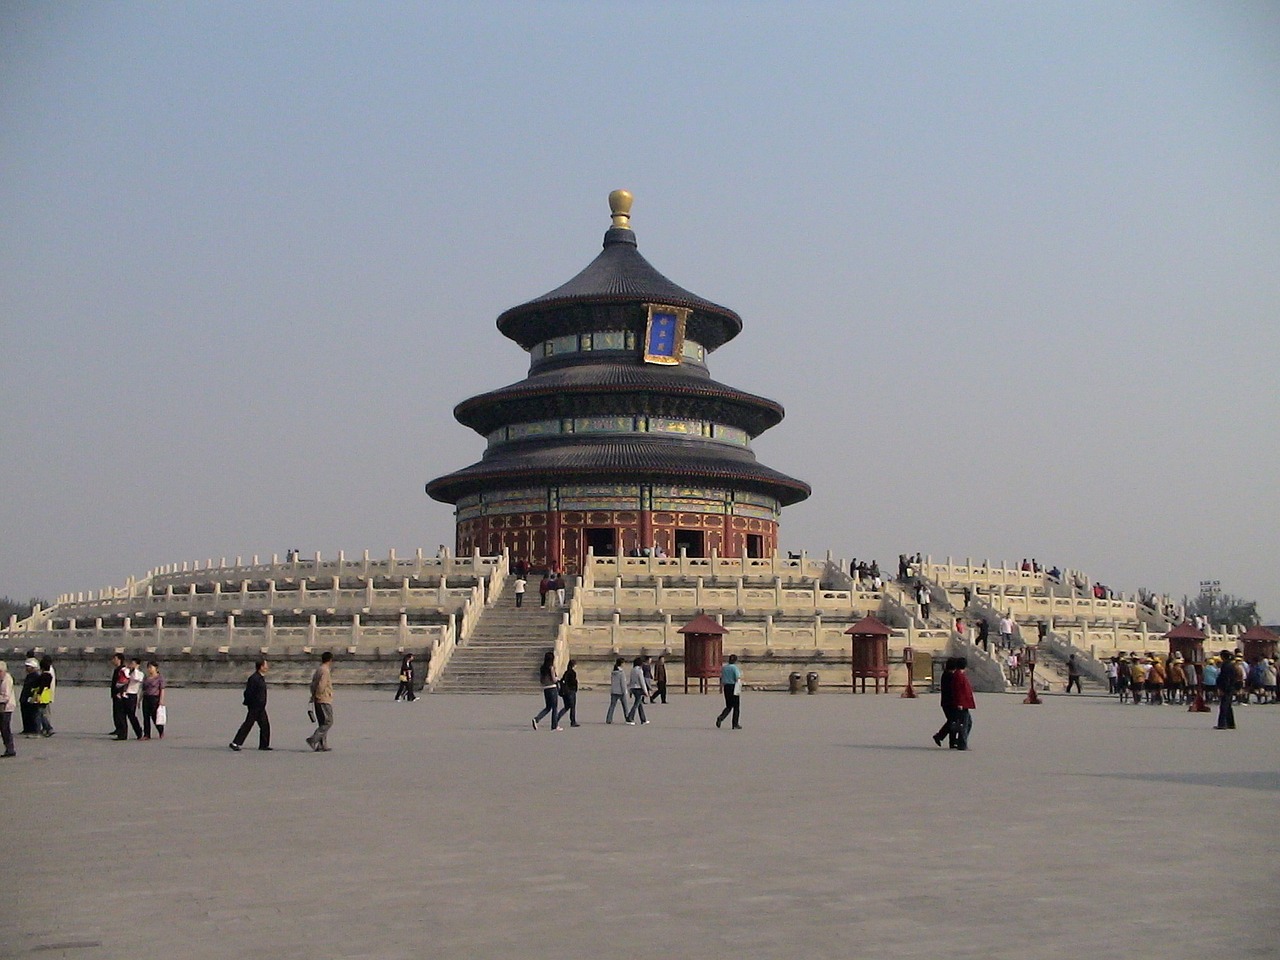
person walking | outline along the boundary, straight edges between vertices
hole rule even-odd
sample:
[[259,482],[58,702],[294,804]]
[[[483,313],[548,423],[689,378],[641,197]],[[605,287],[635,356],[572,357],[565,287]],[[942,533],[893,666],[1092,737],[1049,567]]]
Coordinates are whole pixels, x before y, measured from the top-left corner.
[[123,654],[116,653],[111,657],[112,667],[111,680],[112,712],[114,731],[114,740],[128,740],[127,714],[125,696],[129,681],[128,672]]
[[33,692],[33,696],[36,707],[36,714],[35,719],[38,732],[42,737],[52,737],[55,732],[52,726],[50,717],[52,704],[54,700],[56,679],[53,669],[51,657],[47,655],[40,660],[40,670],[38,682]]
[[[125,718],[132,728],[136,739],[141,740],[143,735],[142,727],[137,716],[142,685],[145,676],[141,668],[141,660],[134,656],[129,662],[124,699]],[[126,730],[124,739],[128,739]]]
[[259,729],[259,750],[272,750],[270,743],[270,725],[266,707],[268,691],[265,676],[270,666],[265,659],[259,658],[255,663],[255,671],[247,678],[244,690],[243,703],[247,710],[246,718],[229,744],[231,750],[239,752],[252,727],[256,724]]
[[951,745],[958,750],[967,750],[969,737],[972,726],[971,711],[976,708],[973,690],[966,672],[967,658],[961,657],[957,659],[953,679],[953,693],[956,715],[954,739]]
[[659,654],[652,667],[652,675],[655,688],[650,698],[650,703],[654,703],[660,698],[663,704],[667,704],[667,671],[664,654]]
[[641,724],[649,724],[644,709],[644,703],[648,696],[649,692],[648,682],[644,670],[644,657],[638,656],[634,659],[628,682],[629,689],[633,702],[629,712],[626,716],[627,724],[634,725],[637,715]]
[[977,620],[977,628],[978,632],[977,636],[976,645],[981,645],[985,651],[989,652],[989,639],[990,625],[984,617]]
[[515,605],[517,609],[521,608],[527,587],[527,581],[522,575],[518,575],[515,581],[514,591]]
[[314,752],[326,752],[331,749],[327,744],[327,735],[334,722],[333,697],[334,693],[331,673],[332,653],[326,650],[321,656],[321,663],[314,672],[310,684],[310,701],[313,705],[317,720],[317,729],[305,740]]
[[732,714],[732,729],[742,729],[740,722],[740,707],[742,675],[736,654],[731,654],[727,662],[723,664],[721,674],[722,691],[725,699],[725,707],[718,716],[716,720],[716,727],[720,728],[724,720]]
[[955,704],[955,694],[954,681],[957,659],[953,657],[946,660],[943,672],[939,680],[940,698],[940,705],[944,715],[944,723],[932,737],[933,742],[940,747],[944,738],[950,737],[954,747],[954,733],[957,716]]
[[546,572],[539,582],[540,606],[545,607],[548,593],[551,588],[551,580],[550,573]]
[[999,620],[999,631],[1002,645],[1006,650],[1012,647],[1014,628],[1014,621],[1011,615],[1007,613]]
[[606,724],[612,724],[615,708],[621,703],[624,719],[628,712],[626,704],[626,675],[623,667],[625,658],[617,657],[611,673],[610,684],[610,702],[606,717]]
[[928,586],[922,580],[917,584],[916,593],[916,598],[921,614],[922,619],[927,622],[930,616],[931,600],[931,594]]
[[556,595],[556,601],[558,608],[564,608],[566,600],[566,587],[563,572],[556,573],[553,583],[553,587]]
[[1215,729],[1235,729],[1234,700],[1241,686],[1242,679],[1231,650],[1223,649],[1220,653],[1220,663],[1216,684],[1219,700],[1219,712]]
[[1069,657],[1067,665],[1068,675],[1068,679],[1065,692],[1070,693],[1074,684],[1077,693],[1082,693],[1080,668],[1075,654],[1073,652]]
[[559,725],[560,713],[558,709],[559,695],[558,681],[554,669],[554,651],[549,650],[545,653],[543,661],[539,669],[539,678],[544,698],[544,708],[532,720],[532,727],[536,732],[540,719],[551,713],[552,732],[561,730]]
[[404,699],[408,702],[413,702],[417,699],[414,690],[414,655],[407,651],[402,657],[398,677],[399,682],[393,701]]
[[22,735],[26,737],[33,737],[39,733],[36,721],[37,707],[34,697],[39,684],[39,663],[33,658],[27,658],[24,663],[25,674],[19,696],[19,706],[21,711],[22,727]]
[[164,678],[160,673],[157,661],[152,660],[147,663],[145,674],[141,684],[143,723],[143,740],[150,740],[152,727],[154,724],[158,738],[164,738],[165,724],[160,717],[160,708],[165,706],[164,694],[165,688]]
[[0,661],[0,740],[3,744],[4,750],[0,757],[11,757],[16,756],[15,744],[12,729],[12,721],[16,700],[12,678],[8,672],[7,663]]
[[566,714],[569,716],[571,728],[580,726],[576,719],[576,700],[578,689],[578,680],[575,667],[577,660],[569,659],[564,675],[560,679],[559,684],[560,696],[563,702],[562,717]]

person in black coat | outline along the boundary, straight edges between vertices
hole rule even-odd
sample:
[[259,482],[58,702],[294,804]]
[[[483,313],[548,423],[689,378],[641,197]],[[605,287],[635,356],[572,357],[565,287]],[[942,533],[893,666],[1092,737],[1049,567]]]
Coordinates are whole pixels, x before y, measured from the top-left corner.
[[255,670],[246,681],[243,702],[247,710],[247,716],[229,745],[231,750],[239,752],[254,724],[259,726],[259,750],[270,750],[270,725],[266,709],[267,701],[267,688],[265,676],[269,666],[265,659],[258,659],[255,664]]
[[22,721],[22,736],[36,736],[39,732],[36,718],[39,706],[34,702],[34,696],[40,685],[40,672],[38,662],[33,658],[28,658],[24,665],[26,672],[19,697]]
[[1241,675],[1232,651],[1224,649],[1220,654],[1221,661],[1216,687],[1219,697],[1219,712],[1215,729],[1235,729],[1233,702],[1242,683]]
[[943,739],[950,736],[954,738],[955,724],[959,716],[959,712],[956,706],[956,699],[954,682],[959,658],[947,658],[939,684],[941,697],[940,704],[945,717],[945,722],[932,738],[937,746],[941,746]]
[[393,701],[404,699],[409,702],[417,700],[414,690],[414,668],[413,664],[414,658],[413,654],[406,652],[402,657],[399,674],[399,683]]

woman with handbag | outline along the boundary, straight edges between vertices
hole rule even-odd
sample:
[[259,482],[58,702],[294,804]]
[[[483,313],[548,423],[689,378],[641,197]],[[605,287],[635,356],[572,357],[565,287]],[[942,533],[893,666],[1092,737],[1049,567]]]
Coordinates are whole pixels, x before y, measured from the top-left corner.
[[413,702],[417,699],[414,690],[414,671],[413,662],[414,658],[412,653],[405,653],[400,664],[399,684],[393,701],[404,699],[409,702]]
[[33,693],[33,701],[36,706],[36,722],[37,730],[42,737],[51,737],[55,733],[50,720],[51,705],[54,697],[55,681],[51,658],[46,655],[40,662],[40,671],[39,679]]
[[159,671],[157,661],[151,659],[147,664],[145,674],[141,684],[143,721],[143,740],[151,740],[151,728],[154,723],[158,738],[164,738],[165,721],[167,717],[162,716],[161,710],[164,706],[165,681]]

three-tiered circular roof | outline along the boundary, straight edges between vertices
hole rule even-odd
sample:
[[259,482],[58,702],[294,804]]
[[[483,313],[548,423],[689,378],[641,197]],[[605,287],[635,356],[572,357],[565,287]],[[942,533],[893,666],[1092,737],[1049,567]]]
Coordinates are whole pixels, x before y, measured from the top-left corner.
[[[454,410],[457,420],[486,437],[508,425],[565,418],[642,415],[705,421],[741,430],[752,438],[781,421],[785,412],[779,403],[715,381],[701,365],[681,362],[658,364],[646,362],[639,348],[568,354],[518,382],[462,401]],[[554,433],[492,443],[480,462],[429,482],[426,492],[435,499],[450,503],[477,492],[543,484],[598,482],[640,482],[717,485],[767,494],[786,506],[809,497],[809,485],[758,463],[749,448],[660,433],[593,435]],[[685,290],[662,275],[641,256],[629,225],[631,197],[625,190],[609,195],[614,225],[606,232],[602,252],[578,275],[548,293],[503,312],[496,321],[501,332],[534,354],[532,367],[538,368],[537,346],[558,336],[624,328],[642,340],[650,304],[685,311],[685,336],[710,352],[741,333],[742,321],[736,312]]]

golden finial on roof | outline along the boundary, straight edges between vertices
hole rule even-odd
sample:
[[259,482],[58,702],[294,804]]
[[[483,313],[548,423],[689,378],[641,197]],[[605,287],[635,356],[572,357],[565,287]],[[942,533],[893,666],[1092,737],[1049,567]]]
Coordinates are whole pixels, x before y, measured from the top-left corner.
[[609,202],[612,215],[612,227],[622,229],[630,229],[629,222],[633,196],[630,192],[624,189],[613,190],[609,195]]

